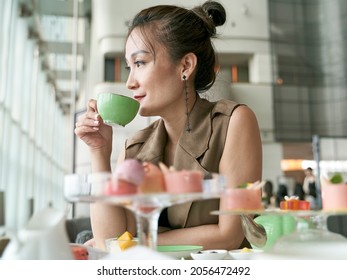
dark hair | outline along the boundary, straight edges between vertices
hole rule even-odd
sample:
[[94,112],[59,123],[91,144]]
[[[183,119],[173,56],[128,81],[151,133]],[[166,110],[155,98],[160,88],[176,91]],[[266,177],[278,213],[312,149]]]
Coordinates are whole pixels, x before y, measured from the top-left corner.
[[206,1],[203,5],[195,7],[191,10],[171,5],[161,5],[150,7],[139,12],[134,18],[129,28],[128,37],[132,31],[136,28],[140,29],[145,39],[145,43],[152,51],[155,57],[154,47],[151,42],[158,41],[168,52],[173,62],[180,60],[185,54],[192,52],[197,56],[197,69],[194,83],[197,91],[202,92],[207,90],[214,84],[216,77],[215,69],[216,63],[216,56],[214,48],[210,39],[216,37],[216,27],[224,24],[226,19],[226,15],[224,7],[220,3],[213,1]]

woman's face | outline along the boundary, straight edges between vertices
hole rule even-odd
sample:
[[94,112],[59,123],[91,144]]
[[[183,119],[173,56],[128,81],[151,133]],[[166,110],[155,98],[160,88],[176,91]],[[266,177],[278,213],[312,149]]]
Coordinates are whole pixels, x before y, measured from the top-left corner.
[[139,114],[145,116],[167,116],[171,112],[177,114],[177,109],[181,107],[184,111],[184,92],[183,83],[181,79],[181,69],[178,63],[174,64],[171,60],[166,50],[153,42],[155,50],[155,58],[152,51],[145,44],[141,33],[138,29],[134,29],[127,40],[125,50],[125,59],[130,72],[127,81],[127,88],[133,92],[133,97],[140,102]]

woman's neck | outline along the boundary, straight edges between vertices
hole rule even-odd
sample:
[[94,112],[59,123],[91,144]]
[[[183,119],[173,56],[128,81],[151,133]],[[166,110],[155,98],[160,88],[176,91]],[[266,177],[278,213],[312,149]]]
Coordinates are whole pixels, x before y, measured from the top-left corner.
[[179,141],[181,135],[185,128],[185,120],[180,119],[178,121],[176,117],[176,122],[169,122],[171,121],[164,120],[165,128],[167,132],[167,141],[165,147],[164,163],[168,166],[169,166],[173,165],[174,161],[174,157],[177,145]]
[[[186,106],[181,105],[179,108],[175,107],[171,114],[162,117],[167,133],[167,142],[165,148],[165,164],[169,165],[173,165],[176,148],[180,138],[182,134],[187,128],[187,111]],[[188,99],[188,111],[191,112],[197,98],[195,90],[194,93],[190,93]]]

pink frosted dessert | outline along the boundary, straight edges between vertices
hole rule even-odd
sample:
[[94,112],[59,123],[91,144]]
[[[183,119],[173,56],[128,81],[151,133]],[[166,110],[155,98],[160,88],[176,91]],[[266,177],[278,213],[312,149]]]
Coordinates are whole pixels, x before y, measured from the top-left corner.
[[171,171],[164,174],[165,183],[167,192],[170,193],[185,193],[198,192],[202,192],[203,174],[202,172],[198,171],[191,171],[183,170],[181,171]]
[[125,159],[125,161],[116,168],[112,178],[105,188],[105,194],[110,195],[115,195],[134,194],[138,192],[138,186],[143,182],[144,176],[144,168],[141,162],[135,159]]
[[133,159],[125,159],[125,161],[118,166],[115,170],[114,175],[115,177],[124,181],[126,181],[135,185],[139,185],[143,182],[144,174],[144,168],[142,164],[139,160]]
[[138,189],[140,193],[152,193],[165,192],[166,190],[165,185],[164,176],[162,172],[158,166],[152,163],[146,162],[143,163],[144,173],[144,177],[142,182],[139,186]]
[[104,191],[105,195],[126,195],[133,194],[137,193],[138,189],[138,187],[137,186],[133,184],[128,182],[121,179],[114,178],[110,181],[109,181],[105,187]]
[[322,208],[325,210],[333,210],[337,211],[342,210],[347,210],[347,184],[342,183],[340,184],[326,183],[322,183]]
[[223,204],[223,208],[227,210],[234,210],[238,211],[247,210],[262,210],[263,208],[261,192],[260,188],[251,189],[243,188],[227,188],[225,192],[221,198]]

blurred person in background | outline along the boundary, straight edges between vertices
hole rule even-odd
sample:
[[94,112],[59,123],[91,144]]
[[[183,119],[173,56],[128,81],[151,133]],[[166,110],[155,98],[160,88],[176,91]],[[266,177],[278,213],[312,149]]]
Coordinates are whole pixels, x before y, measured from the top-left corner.
[[316,209],[316,204],[317,206],[316,200],[317,196],[316,189],[316,179],[313,173],[313,169],[311,167],[309,167],[304,170],[305,176],[303,184],[303,190],[305,194],[305,200],[309,201],[311,209]]

